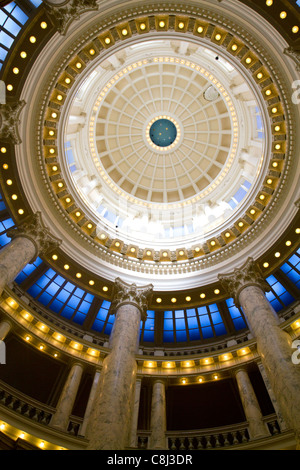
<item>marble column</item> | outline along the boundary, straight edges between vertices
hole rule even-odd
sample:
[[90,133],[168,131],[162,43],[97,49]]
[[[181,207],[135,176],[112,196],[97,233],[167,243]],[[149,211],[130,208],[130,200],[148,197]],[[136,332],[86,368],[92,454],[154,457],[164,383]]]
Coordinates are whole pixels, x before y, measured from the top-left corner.
[[142,381],[141,377],[136,379],[135,390],[135,395],[134,400],[132,417],[131,426],[130,443],[130,447],[136,447],[137,445],[137,431],[138,423],[139,409],[140,401],[141,385]]
[[131,426],[131,416],[134,397],[137,368],[135,356],[138,350],[140,326],[141,319],[146,319],[148,304],[152,294],[153,285],[138,287],[134,284],[130,285],[116,278],[114,289],[114,294],[110,309],[110,313],[116,316],[109,342],[110,354],[104,359],[94,411],[89,422],[86,436],[89,440],[89,450],[122,450],[129,445]]
[[165,381],[158,379],[153,382],[151,409],[151,417],[150,424],[151,434],[148,449],[157,449],[166,450],[166,438],[165,434],[167,429],[166,420],[166,406],[165,385]]
[[39,254],[41,252],[52,250],[58,246],[60,242],[57,238],[50,234],[49,230],[44,225],[41,217],[41,213],[39,212],[30,216],[21,225],[16,228],[12,228],[7,231],[7,235],[11,240],[0,252],[0,295],[8,282],[11,282],[27,264],[33,262]]
[[95,373],[94,378],[89,397],[84,417],[83,422],[81,426],[80,433],[81,436],[85,436],[87,427],[89,420],[91,414],[94,406],[96,393],[98,387],[100,375],[100,371],[97,370]]
[[246,418],[248,422],[250,439],[257,439],[265,437],[270,435],[263,421],[263,417],[261,412],[260,407],[247,372],[244,368],[240,368],[235,371],[236,380],[238,385],[239,392]]
[[298,450],[300,450],[300,367],[292,363],[292,340],[289,334],[280,328],[279,318],[265,296],[264,291],[269,289],[269,285],[265,281],[262,274],[251,257],[243,266],[232,273],[218,276],[220,280],[231,296],[235,298],[236,305],[241,307],[246,317],[250,329],[257,342],[257,348],[269,381],[284,418],[288,426],[294,431]]
[[6,320],[2,320],[0,324],[0,340],[3,341],[7,336],[12,327],[11,323],[10,322]]
[[81,363],[74,363],[71,368],[56,407],[56,411],[51,420],[50,425],[60,430],[67,431],[69,420],[74,404],[80,383],[83,371],[83,367]]
[[265,385],[272,403],[277,416],[278,423],[281,431],[285,431],[287,428],[287,426],[285,422],[280,409],[277,401],[274,394],[264,368],[262,363],[259,363],[258,366],[259,369]]

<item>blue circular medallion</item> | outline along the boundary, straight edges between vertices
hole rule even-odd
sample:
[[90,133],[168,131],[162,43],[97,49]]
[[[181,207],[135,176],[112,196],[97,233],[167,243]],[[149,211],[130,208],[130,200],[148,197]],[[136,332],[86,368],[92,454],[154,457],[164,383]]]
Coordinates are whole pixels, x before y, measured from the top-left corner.
[[177,136],[177,131],[176,127],[173,122],[167,119],[157,119],[152,125],[150,129],[149,133],[151,140],[156,146],[161,147],[166,147],[172,144],[175,140]]

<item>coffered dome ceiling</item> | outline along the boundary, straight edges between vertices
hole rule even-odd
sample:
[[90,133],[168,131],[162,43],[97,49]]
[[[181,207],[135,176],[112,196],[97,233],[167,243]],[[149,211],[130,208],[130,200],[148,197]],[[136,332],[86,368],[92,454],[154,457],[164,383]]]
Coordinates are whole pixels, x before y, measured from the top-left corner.
[[[170,5],[162,6],[159,14],[153,7],[141,5],[115,17],[112,12],[102,15],[100,24],[94,13],[87,12],[76,25],[72,24],[64,36],[54,35],[43,50],[43,58],[35,64],[27,79],[31,87],[24,87],[24,100],[31,103],[27,120],[20,128],[29,153],[18,160],[24,190],[33,210],[42,210],[48,226],[60,219],[56,235],[63,240],[61,251],[87,270],[111,280],[124,273],[128,279],[138,283],[153,282],[156,289],[182,289],[216,281],[218,272],[234,267],[239,256],[259,256],[272,245],[271,233],[276,222],[278,233],[292,219],[295,209],[297,163],[294,156],[297,146],[291,115],[292,104],[287,93],[289,71],[278,65],[278,56],[270,41],[272,29],[268,26],[264,37],[251,36],[251,26],[245,33],[246,7],[242,7],[238,26],[235,12],[222,10],[222,5],[202,4],[187,11],[185,6],[176,5],[176,15]],[[253,21],[258,24],[263,21],[257,14]]]

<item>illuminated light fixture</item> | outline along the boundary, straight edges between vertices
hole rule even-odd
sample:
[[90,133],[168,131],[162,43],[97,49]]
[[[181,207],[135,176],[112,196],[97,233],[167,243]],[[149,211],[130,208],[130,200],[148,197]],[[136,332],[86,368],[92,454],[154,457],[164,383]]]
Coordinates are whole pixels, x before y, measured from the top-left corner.
[[18,67],[14,67],[13,69],[13,73],[17,75],[18,73],[19,75],[19,68]]
[[30,341],[31,338],[28,334],[25,338],[26,341]]
[[189,296],[188,296],[184,299],[188,302],[192,301],[191,300],[191,297]]
[[215,35],[215,39],[216,41],[220,41],[222,37],[221,34],[220,35],[219,33]]
[[55,254],[54,255],[53,253],[52,258],[55,262],[58,258],[59,257]]
[[266,268],[270,267],[269,266],[269,264],[270,263],[267,262],[263,263],[263,267]]
[[63,96],[59,94],[58,96],[57,94],[57,99],[58,101],[62,101],[63,100]]
[[272,114],[276,114],[278,112],[278,108],[274,107],[273,107],[271,111],[272,111]]
[[238,224],[238,226],[242,228],[244,225],[244,224],[241,220]]
[[181,378],[181,382],[182,384],[186,384],[187,383],[187,379],[183,378],[182,380]]
[[272,93],[273,92],[269,89],[265,91],[266,96],[270,96]]
[[81,62],[77,62],[76,64],[76,68],[79,69],[83,68],[82,67],[82,66]]
[[283,19],[285,19],[287,16],[287,12],[286,11],[282,11],[280,14],[280,18]]
[[70,266],[67,264],[65,264],[64,267],[65,270],[69,270]]
[[280,126],[275,126],[275,131],[278,132],[280,131]]
[[23,431],[19,436],[20,439],[24,439],[25,438],[25,434]]
[[58,170],[58,168],[55,164],[52,168],[52,169],[54,172]]
[[0,428],[2,430],[6,429],[5,428],[5,424],[3,423],[1,423]]
[[7,170],[8,168],[8,164],[6,163],[4,164],[3,165],[3,169]]
[[109,291],[108,290],[108,287],[107,286],[103,286],[103,289],[101,289],[105,292]]
[[201,377],[199,377],[198,380],[199,383],[202,383],[203,382],[203,378]]
[[71,83],[71,79],[68,77],[65,78],[65,83],[68,84],[70,84]]
[[93,280],[89,280],[89,285],[93,286],[95,283],[95,281]]
[[62,188],[64,186],[63,182],[59,182],[58,185],[59,188]]
[[167,252],[163,252],[163,257],[167,257],[168,255],[168,253]]
[[220,294],[220,290],[219,289],[215,289],[214,292],[216,295]]
[[122,31],[122,35],[125,36],[129,35],[128,34],[128,31],[125,27]]
[[18,198],[19,197],[15,194],[14,194],[10,197],[14,200],[17,200]]
[[1,153],[6,153],[7,151],[6,147],[1,147]]
[[268,6],[272,6],[273,4],[273,0],[266,0],[266,5]]
[[12,91],[13,90],[13,86],[10,84],[7,85],[7,90],[10,91]]
[[23,50],[20,54],[20,57],[24,59],[27,57],[27,53],[24,51]]
[[252,58],[248,57],[246,60],[246,63],[249,64],[252,62]]
[[50,136],[54,136],[55,132],[53,130],[49,130],[49,134]]
[[82,350],[83,346],[82,344],[72,341],[70,343],[70,347],[71,347],[79,351]]
[[230,232],[226,232],[225,235],[226,238],[229,238],[231,236]]
[[162,301],[162,299],[161,298],[157,298],[156,301],[157,303],[161,303]]
[[172,298],[171,301],[172,303],[176,303],[177,301],[177,299],[176,298]]
[[54,148],[50,148],[49,151],[49,153],[53,155],[55,153],[55,149]]
[[51,115],[52,118],[56,119],[58,115],[57,114],[56,112],[53,112]]
[[279,258],[281,256],[280,252],[276,252],[274,256],[277,258]]
[[103,232],[100,236],[101,239],[105,239],[106,237],[106,236]]
[[199,252],[200,251],[200,247],[195,247],[195,252]]
[[296,228],[295,232],[296,234],[300,234],[300,228]]
[[217,243],[213,240],[212,242],[211,240],[211,246],[215,246],[216,244]]
[[104,40],[104,41],[107,45],[110,44],[111,40],[109,37],[106,37]]
[[130,250],[133,254],[136,250],[133,246]]
[[147,256],[151,256],[152,254],[152,253],[149,249],[146,253]]
[[159,23],[159,27],[163,28],[165,25],[165,23],[162,19]]
[[116,241],[118,242],[115,242],[115,246],[118,247],[120,247],[120,242]]
[[94,350],[96,349],[88,348],[87,350],[87,354],[88,354],[94,357],[98,357],[100,355],[100,351]]
[[45,349],[44,348],[44,345],[40,345],[39,348],[41,350]]
[[179,29],[183,29],[185,25],[184,22],[180,22],[178,25]]
[[276,151],[277,150],[281,149],[281,145],[280,144],[276,144],[275,147]]
[[65,203],[70,203],[71,202],[71,198],[67,197],[65,201],[67,202]]
[[204,29],[202,26],[198,26],[197,31],[198,33],[202,33]]
[[251,209],[250,212],[251,215],[253,215],[257,212],[253,209]]
[[29,39],[29,40],[33,45],[36,41],[36,37],[35,36],[31,36]]
[[139,27],[140,27],[141,30],[145,30],[146,28],[146,24],[144,23],[140,23]]
[[234,52],[235,51],[238,49],[238,45],[237,44],[233,44],[231,48]]
[[219,376],[216,374],[213,376],[214,380],[218,380]]
[[292,28],[292,32],[295,34],[299,32],[299,26],[295,26]]
[[[275,169],[278,165],[278,162],[273,162],[272,165]],[[279,148],[280,148],[280,147],[279,146]]]
[[261,196],[260,194],[260,200],[264,200],[265,198],[266,197],[262,194]]
[[95,55],[95,50],[94,49],[90,49],[89,52],[90,55]]
[[201,293],[200,296],[201,299],[204,299],[206,297],[205,293]]
[[273,180],[272,179],[268,179],[267,182],[267,184],[271,185],[273,182]]
[[180,256],[183,256],[184,255],[184,251],[182,250],[180,250],[179,253]]
[[45,446],[45,445],[44,441],[40,441],[42,442],[38,445],[42,448],[46,447]]
[[93,226],[90,222],[87,226],[88,229],[92,229],[93,227]]
[[42,21],[40,25],[42,29],[46,29],[47,27],[47,23],[44,21]]
[[285,244],[287,245],[285,246],[291,246],[292,242],[289,240],[287,240]]
[[81,212],[79,211],[78,211],[75,213],[76,217],[80,217],[81,216]]
[[55,358],[59,356],[58,355],[57,353],[54,353],[54,356]]
[[76,272],[76,277],[79,278],[83,277],[82,276],[82,274],[78,272],[77,274]]
[[19,209],[18,212],[21,216],[22,215],[24,214],[24,210],[23,209]]

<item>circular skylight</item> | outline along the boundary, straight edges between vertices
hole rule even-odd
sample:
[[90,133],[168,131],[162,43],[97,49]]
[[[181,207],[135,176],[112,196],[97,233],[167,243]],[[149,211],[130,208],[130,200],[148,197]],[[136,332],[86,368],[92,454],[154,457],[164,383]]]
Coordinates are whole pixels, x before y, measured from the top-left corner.
[[177,130],[176,126],[170,119],[164,118],[158,118],[151,126],[149,131],[149,135],[151,140],[155,146],[163,148],[169,147],[176,140],[177,134]]

